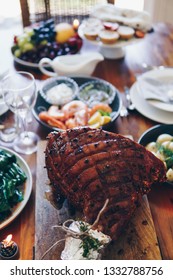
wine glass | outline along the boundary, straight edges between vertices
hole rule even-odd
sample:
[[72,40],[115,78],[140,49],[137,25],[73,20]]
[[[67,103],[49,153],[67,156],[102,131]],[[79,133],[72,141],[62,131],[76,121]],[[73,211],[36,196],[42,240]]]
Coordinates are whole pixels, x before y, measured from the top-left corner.
[[31,154],[37,150],[37,143],[39,138],[36,134],[32,132],[27,130],[27,118],[35,104],[37,96],[36,84],[34,76],[28,72],[20,71],[7,75],[2,81],[2,92],[4,100],[6,104],[11,111],[15,113],[17,120],[21,120],[21,126],[23,126],[23,130],[14,141],[13,146],[14,150],[21,153],[26,154]]

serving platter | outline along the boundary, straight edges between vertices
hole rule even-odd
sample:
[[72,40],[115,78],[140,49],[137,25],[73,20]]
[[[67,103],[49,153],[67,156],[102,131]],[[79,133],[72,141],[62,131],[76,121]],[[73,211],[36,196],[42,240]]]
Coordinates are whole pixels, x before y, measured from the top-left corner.
[[0,146],[0,149],[12,155],[15,155],[17,162],[22,169],[25,173],[27,177],[26,181],[24,184],[24,188],[23,195],[24,199],[14,207],[13,207],[11,215],[2,222],[0,224],[0,230],[2,229],[11,223],[21,212],[23,210],[29,199],[32,191],[32,175],[29,167],[25,160],[18,154],[10,149]]
[[[65,237],[65,233],[61,230],[52,227],[61,224],[68,219],[80,219],[81,214],[71,207],[66,199],[61,209],[57,207],[52,198],[52,195],[47,175],[46,169],[44,168],[45,164],[45,156],[44,152],[46,147],[46,141],[40,141],[38,144],[37,163],[36,182],[37,187],[36,190],[35,231],[35,259],[40,260],[45,252],[57,241]],[[103,256],[103,259],[108,260],[143,260],[141,259],[150,260],[161,260],[161,254],[157,239],[147,198],[145,195],[129,223],[118,240],[110,244],[106,249]],[[61,252],[64,247],[64,241],[54,248],[45,256],[45,259],[54,260],[60,259]]]
[[[47,111],[50,106],[50,104],[46,102],[43,98],[39,92],[37,98],[36,103],[33,110],[33,114],[37,121],[45,127],[50,130],[53,130],[58,131],[60,130],[56,127],[53,127],[39,119],[39,113],[43,111]],[[112,109],[113,113],[112,121],[106,125],[103,126],[104,130],[109,129],[109,128],[114,121],[116,120],[119,115],[122,101],[121,100],[118,90],[116,90],[116,92],[115,97],[113,101],[110,105]],[[102,80],[97,78],[86,76],[73,76],[75,77],[70,77],[75,80],[79,87],[83,84],[90,81],[100,80]]]

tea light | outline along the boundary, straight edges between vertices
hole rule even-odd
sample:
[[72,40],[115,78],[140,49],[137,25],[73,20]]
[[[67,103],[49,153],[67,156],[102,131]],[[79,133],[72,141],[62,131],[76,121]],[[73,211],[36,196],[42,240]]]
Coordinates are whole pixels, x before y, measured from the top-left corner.
[[78,31],[79,24],[79,20],[78,19],[74,19],[73,23],[73,27],[76,32]]
[[3,259],[13,259],[17,257],[18,251],[18,247],[16,243],[12,240],[12,234],[9,235],[5,238],[7,239],[5,239],[1,242],[0,243],[0,257]]

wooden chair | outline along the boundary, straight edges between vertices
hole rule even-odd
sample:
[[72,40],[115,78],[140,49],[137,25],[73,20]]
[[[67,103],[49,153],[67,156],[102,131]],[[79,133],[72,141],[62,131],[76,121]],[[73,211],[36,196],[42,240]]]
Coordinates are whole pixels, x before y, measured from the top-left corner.
[[115,0],[89,0],[85,1],[77,0],[26,0],[20,0],[21,11],[23,26],[24,27],[28,26],[36,22],[38,22],[49,19],[50,18],[54,18],[56,23],[65,21],[68,22],[73,22],[74,19],[77,18],[81,21],[89,15],[91,8],[97,4],[102,3],[109,3],[114,4]]

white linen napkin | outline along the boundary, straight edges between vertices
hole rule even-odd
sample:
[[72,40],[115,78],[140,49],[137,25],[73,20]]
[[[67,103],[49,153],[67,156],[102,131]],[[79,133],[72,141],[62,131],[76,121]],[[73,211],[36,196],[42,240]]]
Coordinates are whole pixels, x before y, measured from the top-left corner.
[[137,81],[138,89],[139,90],[142,97],[147,100],[157,100],[163,102],[169,103],[173,102],[173,82],[168,82],[168,83],[160,81],[160,80],[148,77],[139,77]]

